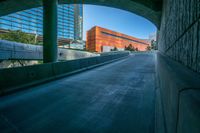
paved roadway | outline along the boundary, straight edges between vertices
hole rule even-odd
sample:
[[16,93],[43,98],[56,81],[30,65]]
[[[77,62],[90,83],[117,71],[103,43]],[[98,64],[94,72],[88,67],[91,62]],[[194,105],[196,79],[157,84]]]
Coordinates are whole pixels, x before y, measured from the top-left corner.
[[3,133],[51,133],[49,132],[56,133],[154,133],[154,117],[155,77],[155,58],[154,54],[136,54],[122,60],[71,76],[55,81],[44,84],[7,96],[0,98],[0,132]]

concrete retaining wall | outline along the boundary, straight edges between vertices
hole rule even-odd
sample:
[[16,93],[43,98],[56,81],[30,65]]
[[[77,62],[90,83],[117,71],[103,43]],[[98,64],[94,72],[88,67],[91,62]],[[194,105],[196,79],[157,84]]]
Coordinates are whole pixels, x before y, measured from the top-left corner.
[[[3,40],[0,40],[0,60],[42,60],[43,58],[43,48],[42,46],[27,44],[20,43]],[[58,60],[70,60],[83,58],[90,57],[99,56],[99,54],[92,53],[84,51],[72,50],[68,49],[58,48]]]
[[157,71],[158,87],[157,91],[156,110],[156,132],[159,133],[199,133],[200,131],[200,75],[194,72],[173,60],[168,57],[158,53],[157,58]]
[[63,76],[64,76],[77,72],[89,69],[90,68],[101,65],[120,58],[128,56],[130,54],[127,52],[120,52],[118,53],[106,56],[101,56],[86,58],[82,59],[72,60],[64,62],[50,63],[39,65],[30,66],[13,68],[5,69],[0,69],[0,95],[8,93],[17,90],[21,88],[25,88],[28,86],[40,83],[51,80],[54,80]]
[[162,19],[159,34],[158,40],[159,44],[158,47],[161,52],[182,64],[193,70],[193,71],[200,72],[200,1],[198,0],[164,0],[163,3]]
[[161,25],[158,33],[158,48],[161,53],[166,56],[158,55],[158,63],[157,67],[158,73],[158,84],[156,106],[157,111],[156,124],[156,133],[199,133],[200,131],[200,74],[199,76],[200,70],[200,0],[163,0],[163,5]]

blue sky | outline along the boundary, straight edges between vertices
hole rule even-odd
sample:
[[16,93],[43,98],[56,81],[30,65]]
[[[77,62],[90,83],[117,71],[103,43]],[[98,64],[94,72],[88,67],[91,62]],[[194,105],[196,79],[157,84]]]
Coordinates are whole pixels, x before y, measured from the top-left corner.
[[106,28],[119,32],[132,36],[143,39],[147,39],[149,35],[150,34],[156,31],[156,27],[149,21],[146,19],[142,17],[127,11],[122,10],[114,8],[102,6],[90,5],[84,5],[83,12],[83,38],[85,41],[86,31],[95,26],[95,25]]

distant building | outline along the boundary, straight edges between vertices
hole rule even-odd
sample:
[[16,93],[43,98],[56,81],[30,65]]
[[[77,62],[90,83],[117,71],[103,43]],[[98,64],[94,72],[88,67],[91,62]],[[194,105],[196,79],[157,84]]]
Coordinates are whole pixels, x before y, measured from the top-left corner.
[[[75,40],[82,40],[83,32],[83,5],[71,4],[65,4],[61,5],[58,5],[58,37],[59,45],[68,45]],[[18,12],[1,17],[0,18],[0,33],[4,33],[9,31],[7,30],[20,30],[20,31],[36,35],[36,37],[40,40],[42,40],[43,28],[43,9],[44,8],[40,7],[39,8],[35,8]]]
[[81,50],[85,50],[85,46],[86,42],[82,40],[77,40],[79,41],[75,40],[77,41],[73,41],[68,45],[61,45],[58,47],[63,48],[77,49],[78,51],[78,49]]
[[156,50],[158,49],[157,42],[157,32],[153,32],[155,33],[151,33],[149,36],[149,41],[151,44],[151,49]]
[[86,50],[96,52],[106,52],[110,51],[115,48],[116,48],[119,50],[123,50],[130,45],[131,45],[139,51],[146,51],[147,47],[151,44],[150,43],[141,39],[140,39],[126,35],[121,33],[106,29],[101,27],[95,26],[87,32],[86,49]]
[[154,32],[149,35],[149,40],[152,41],[153,40],[154,41],[158,40],[156,39],[157,35],[157,32]]

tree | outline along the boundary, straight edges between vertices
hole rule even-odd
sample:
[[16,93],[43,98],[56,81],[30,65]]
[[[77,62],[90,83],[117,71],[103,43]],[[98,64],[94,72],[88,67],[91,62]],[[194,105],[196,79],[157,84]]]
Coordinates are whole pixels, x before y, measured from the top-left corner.
[[114,51],[118,51],[118,50],[115,46],[113,50]]
[[133,51],[133,47],[130,43],[127,48],[129,51]]
[[115,46],[112,50],[111,48],[111,51],[118,51],[118,50]]
[[151,46],[147,46],[146,50],[149,51],[151,50]]
[[6,33],[0,34],[0,39],[5,40],[18,42],[22,43],[31,44],[38,44],[37,40],[36,39],[35,35],[26,33],[19,30],[14,30],[16,31],[9,31]]
[[127,47],[125,46],[124,50],[127,50]]
[[130,43],[127,48],[125,45],[125,50],[132,51],[136,51],[137,47],[136,50]]
[[151,49],[156,50],[157,50],[157,42],[153,40],[151,42]]
[[152,40],[151,41],[151,45],[150,45],[145,49],[149,51],[152,50],[157,50],[156,41]]

